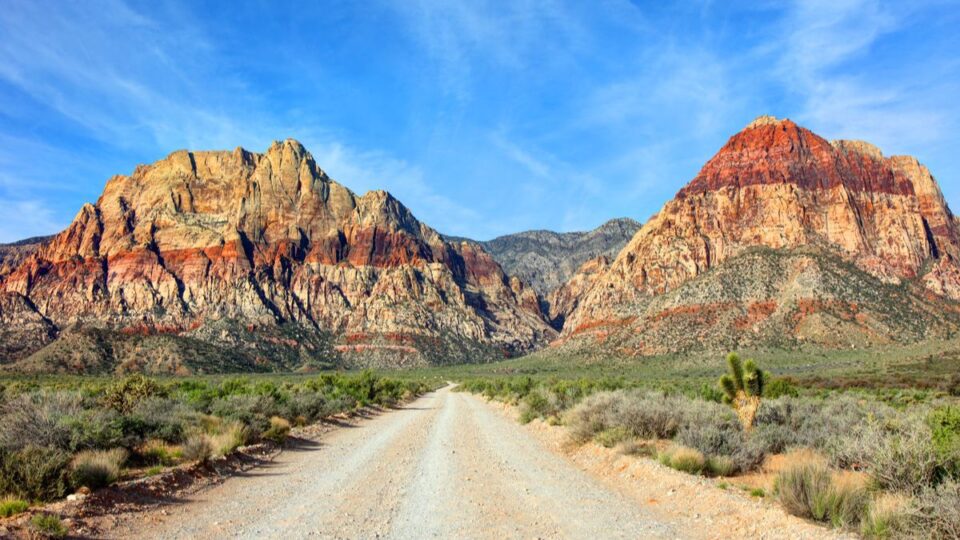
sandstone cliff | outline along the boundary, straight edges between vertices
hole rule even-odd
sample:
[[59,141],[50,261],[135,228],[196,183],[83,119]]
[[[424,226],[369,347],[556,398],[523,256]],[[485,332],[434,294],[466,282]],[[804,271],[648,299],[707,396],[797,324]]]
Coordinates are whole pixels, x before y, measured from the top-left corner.
[[[376,191],[358,196],[328,177],[299,143],[289,139],[260,154],[244,150],[205,152],[179,151],[154,164],[137,167],[131,175],[111,177],[97,203],[84,205],[68,228],[45,243],[1,278],[0,320],[32,318],[47,321],[54,329],[38,326],[33,343],[50,341],[57,332],[68,336],[92,327],[130,336],[174,335],[225,348],[262,368],[289,368],[314,362],[354,365],[378,364],[397,365],[484,360],[522,353],[549,341],[555,333],[544,322],[533,291],[518,280],[510,280],[490,255],[474,244],[447,242],[386,192]],[[37,348],[31,345],[5,358],[12,361]]]
[[[873,341],[921,339],[926,333],[938,335],[954,331],[953,300],[958,299],[960,240],[957,224],[930,172],[913,158],[901,156],[885,158],[877,147],[858,141],[828,141],[788,120],[761,117],[730,139],[689,184],[635,235],[610,266],[594,279],[563,327],[563,343],[582,338],[610,340],[613,333],[632,338],[621,340],[621,352],[636,354],[682,347],[662,335],[658,343],[639,337],[655,323],[684,312],[689,320],[677,327],[703,329],[689,346],[720,347],[722,341],[708,335],[723,317],[703,312],[718,302],[737,317],[747,317],[760,335],[764,322],[770,320],[770,336],[796,344],[803,333],[788,312],[801,318],[830,311],[823,307],[833,301],[858,304],[844,308],[856,327]],[[847,290],[839,285],[824,288],[813,284],[831,281],[829,273],[841,273],[867,287],[872,281],[911,290],[911,298],[940,308],[912,310],[917,304],[904,300],[902,317],[912,317],[930,324],[901,336],[892,311],[881,309],[882,298],[872,292]],[[770,270],[787,274],[754,274],[753,293],[733,297],[718,273],[728,261],[756,248],[770,248],[793,262],[769,265]],[[700,276],[718,286],[696,293],[691,281]],[[791,259],[789,253],[803,247],[805,256]],[[834,257],[851,267],[824,262]],[[824,334],[821,340],[828,346],[833,338]]]

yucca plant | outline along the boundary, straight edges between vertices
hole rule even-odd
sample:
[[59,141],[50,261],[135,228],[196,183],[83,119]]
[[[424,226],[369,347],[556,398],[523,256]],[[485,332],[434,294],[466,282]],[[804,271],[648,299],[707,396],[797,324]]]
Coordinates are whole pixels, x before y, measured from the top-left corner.
[[761,402],[765,379],[765,373],[757,367],[753,360],[748,360],[743,364],[736,353],[731,353],[726,357],[728,372],[719,379],[719,385],[724,394],[723,401],[734,408],[745,431],[751,431]]

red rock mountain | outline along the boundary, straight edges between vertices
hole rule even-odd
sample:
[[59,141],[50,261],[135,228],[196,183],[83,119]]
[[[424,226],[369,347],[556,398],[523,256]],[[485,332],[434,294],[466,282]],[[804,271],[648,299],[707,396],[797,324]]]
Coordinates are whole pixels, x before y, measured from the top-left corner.
[[[639,231],[611,265],[597,276],[573,278],[589,285],[564,323],[562,343],[573,342],[583,346],[599,342],[628,354],[649,354],[701,347],[812,341],[833,347],[951,335],[957,329],[954,300],[960,299],[960,230],[931,173],[911,156],[884,157],[877,148],[864,142],[826,140],[788,120],[760,117],[731,139],[671,201]],[[739,269],[735,275],[725,266],[732,263]],[[682,335],[673,335],[671,327],[682,329]]]
[[[328,177],[296,140],[273,144],[263,155],[246,151],[176,152],[156,163],[137,167],[131,175],[111,177],[97,203],[84,205],[70,226],[0,275],[0,324],[18,330],[10,336],[0,332],[0,343],[8,361],[26,356],[59,335],[60,339],[40,353],[42,361],[57,368],[119,369],[117,365],[133,369],[146,367],[143,348],[163,347],[177,372],[203,370],[204,354],[230,363],[233,368],[290,368],[312,363],[400,365],[478,360],[522,353],[548,341],[555,335],[539,311],[535,293],[518,280],[508,278],[491,256],[473,244],[446,242],[385,191],[374,191],[359,197]],[[102,335],[139,337],[121,348]],[[85,356],[72,349],[100,348]],[[178,336],[183,340],[159,340],[158,336]]]

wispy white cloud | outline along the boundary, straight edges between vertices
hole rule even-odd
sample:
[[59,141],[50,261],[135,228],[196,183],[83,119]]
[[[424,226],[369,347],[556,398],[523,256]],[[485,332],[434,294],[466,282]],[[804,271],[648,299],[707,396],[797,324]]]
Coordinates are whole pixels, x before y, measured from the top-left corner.
[[303,139],[317,162],[334,179],[342,179],[341,183],[356,192],[361,193],[370,190],[383,189],[388,191],[411,209],[420,220],[443,233],[460,235],[493,233],[486,220],[475,210],[440,193],[427,182],[421,169],[406,162],[377,151],[365,151],[352,148],[338,142],[326,140]]
[[539,158],[535,157],[530,153],[522,149],[516,144],[507,140],[502,134],[495,134],[491,138],[495,145],[501,149],[507,157],[525,168],[529,173],[535,177],[543,179],[551,178],[551,167]]
[[55,215],[53,211],[49,209],[43,201],[27,199],[19,200],[6,200],[0,199],[0,243],[12,242],[29,237],[57,233],[66,226],[66,222]]
[[910,25],[916,12],[928,6],[926,2],[887,3],[876,0],[802,0],[792,4],[785,17],[783,38],[777,73],[795,98],[800,100],[798,119],[826,134],[837,137],[869,139],[888,151],[902,151],[938,141],[956,120],[955,98],[956,84],[949,81],[945,84],[935,69],[926,69],[917,65],[893,65],[881,72],[867,70],[876,65],[866,61],[881,41]]

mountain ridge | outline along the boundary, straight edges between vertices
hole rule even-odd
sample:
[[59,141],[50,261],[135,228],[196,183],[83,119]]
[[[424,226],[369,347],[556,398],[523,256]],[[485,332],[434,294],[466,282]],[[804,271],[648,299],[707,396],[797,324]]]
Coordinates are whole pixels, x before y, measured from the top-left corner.
[[[918,300],[930,294],[944,311],[951,311],[960,293],[957,258],[960,248],[960,230],[931,173],[912,156],[883,157],[878,148],[863,142],[828,141],[788,120],[762,117],[731,137],[686,186],[640,229],[614,261],[589,283],[563,328],[559,346],[587,335],[610,341],[615,333],[624,345],[618,350],[625,354],[642,354],[650,348],[636,340],[658,315],[648,309],[658,298],[683,288],[700,276],[715,275],[731,260],[752,249],[792,250],[814,248],[839,258],[883,283],[903,285]],[[826,276],[815,276],[801,287],[810,298],[784,297],[770,288],[765,311],[755,316],[767,320],[776,310],[791,309],[827,293],[814,286]],[[789,285],[783,276],[756,275],[760,286]],[[930,320],[935,332],[953,332],[954,322]],[[687,312],[696,312],[708,299],[685,298]],[[867,315],[861,315],[861,329],[865,334],[877,330]],[[722,341],[702,339],[701,347],[722,347]],[[705,316],[700,322],[707,329],[717,321]],[[792,335],[796,329],[783,324],[777,329]],[[805,303],[817,313],[824,311],[815,303]],[[876,316],[894,326],[879,310]],[[737,309],[746,313],[745,298]],[[917,312],[912,314],[925,320],[926,315]],[[897,338],[891,330],[886,337]],[[692,329],[696,324],[679,325]]]
[[[112,176],[97,203],[84,205],[68,228],[40,246],[0,279],[6,301],[0,305],[0,322],[39,318],[55,325],[57,335],[74,328],[90,327],[135,334],[188,335],[207,343],[240,348],[250,362],[269,368],[270,360],[257,350],[269,348],[255,339],[258,330],[286,325],[324,335],[320,343],[291,343],[285,368],[296,364],[299,357],[341,365],[405,365],[500,358],[533,349],[551,339],[554,331],[544,322],[534,292],[517,279],[508,277],[491,257],[477,246],[449,244],[386,191],[371,191],[359,196],[327,176],[298,141],[273,142],[264,154],[238,148],[232,151],[176,151],[154,164],[138,166],[131,175]],[[253,328],[246,351],[242,340],[207,330],[230,319]],[[287,339],[263,330],[267,343]],[[49,333],[33,332],[49,344]],[[24,349],[6,359],[23,358]]]

